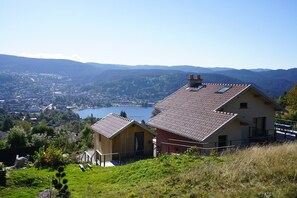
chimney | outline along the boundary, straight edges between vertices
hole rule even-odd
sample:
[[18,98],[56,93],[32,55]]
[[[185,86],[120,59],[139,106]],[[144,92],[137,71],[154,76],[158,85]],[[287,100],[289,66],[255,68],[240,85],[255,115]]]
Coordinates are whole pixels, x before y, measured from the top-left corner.
[[195,80],[194,75],[190,74],[192,75],[189,75],[188,83],[188,87],[196,87],[196,88],[201,85],[202,85],[202,80],[200,75],[197,75],[197,77]]
[[189,80],[194,80],[194,76],[195,75],[191,74],[190,73],[188,81]]

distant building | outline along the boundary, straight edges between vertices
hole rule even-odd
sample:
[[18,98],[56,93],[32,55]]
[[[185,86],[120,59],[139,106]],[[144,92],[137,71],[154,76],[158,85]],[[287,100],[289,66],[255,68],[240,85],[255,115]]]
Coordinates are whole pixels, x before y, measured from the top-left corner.
[[160,152],[181,152],[188,148],[187,146],[197,145],[201,147],[222,147],[230,145],[241,146],[247,145],[258,142],[273,141],[275,137],[274,125],[275,119],[275,112],[284,109],[256,88],[249,84],[227,84],[203,83],[199,74],[195,79],[193,75],[190,75],[188,84],[169,96],[158,102],[155,106],[155,112],[160,112],[148,121],[148,125],[157,128],[157,143]]

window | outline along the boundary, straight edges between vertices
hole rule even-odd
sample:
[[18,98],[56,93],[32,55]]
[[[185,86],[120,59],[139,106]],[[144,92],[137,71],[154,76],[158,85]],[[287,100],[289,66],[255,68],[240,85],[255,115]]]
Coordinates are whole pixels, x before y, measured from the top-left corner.
[[200,85],[196,88],[199,90],[203,88],[205,86],[201,85]]
[[230,86],[225,86],[221,88],[215,93],[224,93],[230,89],[232,87]]
[[260,137],[268,135],[266,133],[266,117],[255,117],[257,118],[253,118],[252,136],[253,137]]
[[227,146],[228,142],[227,144],[227,138],[228,140],[227,135],[220,135],[222,136],[218,136],[218,146],[221,147]]
[[247,109],[248,108],[248,104],[246,103],[240,103],[240,109]]
[[204,88],[204,85],[200,85],[190,88],[191,93],[192,92],[196,92],[201,89]]

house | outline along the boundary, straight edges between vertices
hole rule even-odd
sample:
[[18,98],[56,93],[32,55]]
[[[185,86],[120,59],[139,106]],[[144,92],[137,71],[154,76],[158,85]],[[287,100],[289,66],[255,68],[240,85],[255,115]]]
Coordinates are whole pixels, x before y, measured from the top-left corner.
[[[155,133],[151,131],[145,126],[136,121],[125,118],[115,114],[109,114],[91,126],[91,128],[94,132],[94,148],[99,151],[103,155],[105,155],[105,161],[110,161],[118,157],[125,158],[131,157],[136,155],[140,157],[149,156],[153,156],[153,145],[152,141],[155,136]],[[117,155],[111,155],[111,153],[117,153]]]
[[230,145],[241,146],[248,145],[254,142],[274,140],[275,136],[274,126],[275,118],[275,112],[284,109],[256,88],[250,84],[227,84],[203,83],[199,74],[195,79],[193,75],[189,75],[188,84],[184,86],[172,94],[160,101],[155,106],[155,112],[160,112],[148,121],[148,125],[156,128],[157,134],[157,143],[160,152],[177,152],[186,150],[177,144],[188,146],[196,145],[206,147],[221,147]]

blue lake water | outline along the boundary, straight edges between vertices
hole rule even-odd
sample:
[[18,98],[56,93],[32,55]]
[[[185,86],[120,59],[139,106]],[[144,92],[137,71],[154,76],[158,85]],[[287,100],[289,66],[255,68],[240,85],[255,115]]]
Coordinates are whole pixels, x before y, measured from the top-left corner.
[[110,113],[114,113],[119,115],[121,111],[125,111],[127,115],[128,118],[135,120],[141,122],[139,121],[145,120],[143,121],[148,121],[152,115],[153,107],[130,106],[129,106],[122,106],[118,107],[106,107],[94,109],[74,110],[75,113],[79,114],[80,117],[84,119],[92,114],[93,114],[93,116],[97,118],[101,118],[104,117]]

